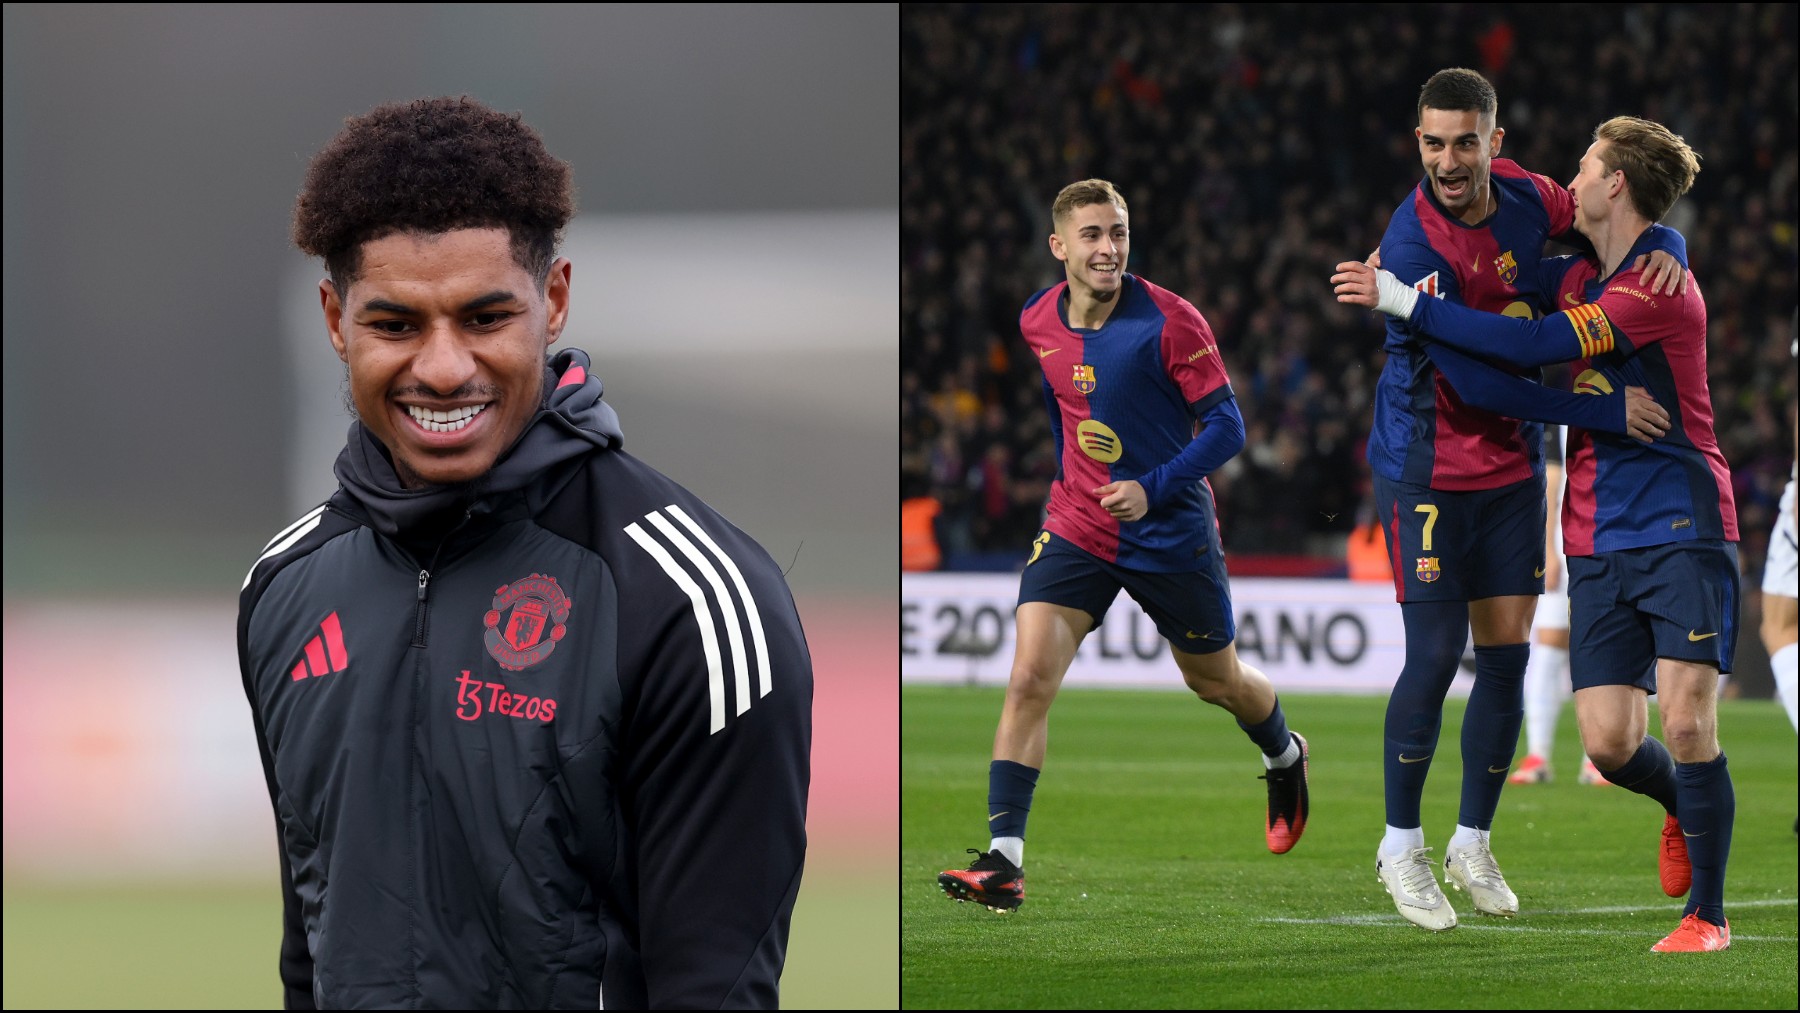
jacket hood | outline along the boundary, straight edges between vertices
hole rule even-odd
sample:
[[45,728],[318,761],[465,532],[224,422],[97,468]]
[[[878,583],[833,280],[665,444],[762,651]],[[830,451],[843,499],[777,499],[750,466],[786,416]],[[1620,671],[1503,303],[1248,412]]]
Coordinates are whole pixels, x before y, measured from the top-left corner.
[[346,446],[333,467],[342,491],[364,513],[370,526],[387,536],[406,539],[442,529],[446,518],[453,518],[467,509],[476,514],[492,508],[495,502],[538,481],[567,461],[621,447],[622,434],[616,412],[604,401],[602,380],[590,372],[591,358],[581,349],[565,349],[547,361],[545,383],[549,396],[516,441],[500,455],[492,469],[472,482],[415,489],[404,488],[396,473],[388,450],[358,421],[351,423]]

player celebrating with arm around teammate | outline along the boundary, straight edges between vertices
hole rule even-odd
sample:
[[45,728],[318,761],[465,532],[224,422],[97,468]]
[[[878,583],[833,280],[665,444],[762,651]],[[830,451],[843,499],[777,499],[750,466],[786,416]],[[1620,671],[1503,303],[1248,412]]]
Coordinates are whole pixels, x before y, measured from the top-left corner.
[[1210,327],[1186,299],[1125,272],[1129,246],[1128,206],[1111,183],[1095,179],[1067,185],[1054,201],[1051,252],[1065,265],[1066,281],[1034,295],[1021,312],[1020,330],[1040,362],[1061,471],[1052,487],[1044,529],[1035,540],[1021,582],[1014,661],[990,767],[989,832],[993,843],[966,869],[946,870],[937,879],[948,895],[1005,913],[1024,901],[1022,858],[1026,819],[1046,750],[1048,711],[1082,638],[1100,623],[1122,587],[1138,601],[1170,644],[1183,680],[1202,700],[1230,712],[1263,754],[1268,793],[1264,839],[1273,853],[1290,851],[1304,831],[1308,813],[1306,741],[1290,730],[1269,679],[1239,659],[1220,535],[1206,476],[1241,450],[1245,431]]
[[[1431,870],[1420,815],[1422,791],[1441,729],[1443,701],[1458,667],[1467,631],[1473,631],[1477,674],[1460,733],[1463,771],[1459,819],[1445,855],[1445,876],[1485,913],[1511,917],[1519,906],[1490,849],[1489,832],[1518,740],[1530,623],[1544,577],[1544,496],[1541,425],[1477,408],[1451,383],[1411,328],[1396,320],[1387,327],[1387,363],[1378,382],[1369,456],[1405,627],[1406,659],[1389,700],[1384,731],[1385,832],[1377,852],[1377,875],[1403,917],[1430,930],[1454,928],[1457,918]],[[1496,124],[1497,96],[1481,74],[1456,67],[1435,73],[1421,90],[1415,133],[1426,177],[1394,213],[1380,247],[1381,262],[1414,289],[1450,302],[1532,319],[1549,304],[1535,270],[1546,239],[1569,233],[1575,212],[1569,194],[1554,182],[1498,157],[1504,133]]]
[[[1706,368],[1706,310],[1697,283],[1675,297],[1657,293],[1631,258],[1665,239],[1660,220],[1699,173],[1698,157],[1682,139],[1658,123],[1620,116],[1599,125],[1571,188],[1580,231],[1592,241],[1596,256],[1548,261],[1541,279],[1565,309],[1541,321],[1515,320],[1421,298],[1399,279],[1355,265],[1340,265],[1340,299],[1375,305],[1442,342],[1521,366],[1575,360],[1576,391],[1604,394],[1635,384],[1674,409],[1667,435],[1651,444],[1575,427],[1568,440],[1569,486],[1562,512],[1571,608],[1571,673],[1584,748],[1608,780],[1658,801],[1666,809],[1660,870],[1664,891],[1675,897],[1692,888],[1681,926],[1652,948],[1659,953],[1724,950],[1731,940],[1723,908],[1723,888],[1736,800],[1716,730],[1717,675],[1731,670],[1735,645],[1738,589],[1737,526],[1729,471],[1715,437]],[[1656,691],[1668,746],[1647,735],[1647,696]]]

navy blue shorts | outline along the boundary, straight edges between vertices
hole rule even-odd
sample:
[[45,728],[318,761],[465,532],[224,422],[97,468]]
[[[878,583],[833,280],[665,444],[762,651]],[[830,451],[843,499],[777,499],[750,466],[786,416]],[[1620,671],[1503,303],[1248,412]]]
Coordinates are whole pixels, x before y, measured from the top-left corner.
[[1655,693],[1655,660],[1665,658],[1715,666],[1722,672],[1731,672],[1735,646],[1739,588],[1738,559],[1735,544],[1714,539],[1682,542],[1568,558],[1570,613],[1570,670],[1574,689],[1606,685],[1631,685]]
[[1374,477],[1377,512],[1386,536],[1398,602],[1470,601],[1499,596],[1540,595],[1544,592],[1546,489],[1541,476],[1496,489],[1453,492],[1389,480],[1377,473]]
[[1235,624],[1218,530],[1213,528],[1203,561],[1205,568],[1194,572],[1160,573],[1125,568],[1098,558],[1053,533],[1039,532],[1031,557],[1021,577],[1019,603],[1044,602],[1088,612],[1098,629],[1122,587],[1143,609],[1173,648],[1193,655],[1218,652],[1235,640]]

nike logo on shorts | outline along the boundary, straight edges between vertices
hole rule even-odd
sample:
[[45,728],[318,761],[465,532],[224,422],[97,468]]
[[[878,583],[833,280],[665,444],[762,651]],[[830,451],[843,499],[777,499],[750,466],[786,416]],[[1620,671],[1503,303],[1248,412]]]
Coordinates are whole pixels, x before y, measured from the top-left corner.
[[1703,634],[1698,634],[1693,631],[1689,631],[1687,638],[1690,642],[1697,642],[1719,635],[1715,632]]

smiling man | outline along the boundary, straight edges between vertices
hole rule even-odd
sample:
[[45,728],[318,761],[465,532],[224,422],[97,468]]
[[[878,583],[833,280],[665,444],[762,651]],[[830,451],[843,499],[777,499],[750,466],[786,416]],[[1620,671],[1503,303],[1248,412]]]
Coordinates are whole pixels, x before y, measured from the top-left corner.
[[[1432,931],[1454,927],[1457,916],[1432,874],[1420,816],[1422,792],[1437,746],[1444,700],[1471,630],[1478,669],[1462,728],[1462,798],[1458,823],[1446,852],[1446,876],[1488,914],[1512,916],[1519,906],[1489,847],[1489,832],[1519,733],[1530,618],[1543,588],[1545,511],[1541,426],[1472,409],[1444,379],[1406,328],[1390,325],[1368,451],[1406,634],[1406,659],[1389,699],[1383,746],[1386,826],[1376,863],[1380,880],[1405,918]],[[1497,97],[1490,83],[1475,71],[1453,67],[1434,74],[1421,89],[1414,130],[1425,177],[1394,214],[1381,245],[1381,263],[1425,293],[1489,310],[1540,316],[1549,301],[1531,287],[1544,240],[1571,230],[1574,209],[1566,191],[1498,156],[1505,133],[1497,124]]]
[[1206,321],[1187,299],[1126,272],[1130,236],[1128,207],[1112,183],[1094,178],[1065,186],[1052,203],[1051,253],[1064,265],[1065,281],[1031,296],[1021,313],[1020,332],[1039,360],[1060,469],[1051,491],[1044,524],[1025,565],[1016,612],[1016,650],[991,761],[987,825],[991,842],[966,869],[945,869],[937,879],[947,896],[1005,914],[1024,902],[1023,847],[1027,818],[1047,750],[1048,712],[1082,639],[1100,623],[1123,588],[1143,607],[1168,643],[1185,684],[1202,700],[1228,711],[1261,752],[1267,791],[1265,842],[1271,852],[1286,853],[1302,838],[1309,812],[1307,742],[1288,726],[1274,688],[1263,673],[1239,660],[1223,550],[1207,475],[1242,449],[1245,431],[1217,344]]
[[[1541,423],[1481,407],[1473,387],[1452,383],[1453,362],[1403,320],[1390,320],[1385,337],[1386,362],[1378,382],[1368,453],[1405,631],[1405,659],[1388,702],[1383,739],[1385,826],[1375,865],[1380,881],[1406,920],[1436,932],[1456,926],[1456,912],[1437,884],[1422,826],[1421,801],[1441,731],[1444,700],[1471,635],[1477,670],[1461,727],[1462,780],[1458,822],[1445,850],[1444,877],[1485,915],[1517,915],[1520,902],[1502,874],[1490,845],[1491,828],[1519,739],[1531,620],[1544,587],[1546,506]],[[1556,294],[1538,275],[1546,239],[1578,237],[1574,200],[1564,187],[1499,156],[1504,136],[1494,87],[1476,71],[1452,67],[1435,73],[1420,90],[1414,134],[1425,176],[1394,212],[1380,246],[1381,265],[1420,295],[1528,321],[1554,310]],[[1684,254],[1686,244],[1673,235],[1655,238],[1648,282],[1657,292],[1684,287],[1685,269],[1661,242]],[[1641,409],[1628,394],[1618,417]]]
[[774,1008],[804,852],[812,680],[805,640],[781,572],[757,544],[688,492],[622,451],[619,424],[583,351],[546,355],[569,319],[571,266],[555,246],[574,209],[570,171],[524,123],[464,97],[388,105],[353,119],[312,162],[294,214],[294,242],[328,269],[318,289],[330,344],[345,364],[356,418],[335,468],[339,491],[274,537],[244,580],[238,628],[240,662],[279,832],[285,918],[280,967],[288,1007],[544,1008]]
[[[1697,283],[1675,298],[1658,292],[1641,263],[1648,250],[1672,245],[1660,221],[1698,176],[1699,156],[1661,123],[1617,116],[1599,125],[1570,187],[1579,230],[1593,243],[1593,256],[1545,260],[1537,283],[1567,309],[1536,322],[1427,299],[1392,274],[1345,263],[1339,300],[1375,307],[1436,340],[1519,367],[1572,361],[1577,401],[1636,385],[1673,408],[1661,440],[1633,440],[1585,426],[1570,429],[1568,483],[1561,522],[1569,559],[1571,675],[1583,745],[1607,780],[1657,801],[1665,810],[1658,876],[1670,897],[1692,891],[1681,924],[1652,949],[1657,952],[1713,952],[1731,944],[1724,904],[1725,869],[1734,821],[1735,793],[1718,734],[1716,697],[1719,675],[1733,669],[1739,589],[1735,505],[1730,471],[1716,438],[1707,381],[1706,308]],[[1649,734],[1647,696],[1657,693],[1665,744]]]

